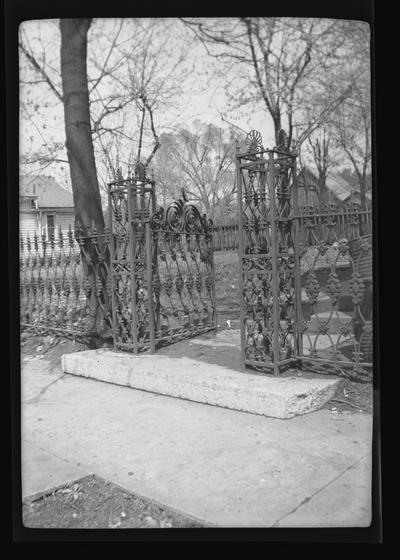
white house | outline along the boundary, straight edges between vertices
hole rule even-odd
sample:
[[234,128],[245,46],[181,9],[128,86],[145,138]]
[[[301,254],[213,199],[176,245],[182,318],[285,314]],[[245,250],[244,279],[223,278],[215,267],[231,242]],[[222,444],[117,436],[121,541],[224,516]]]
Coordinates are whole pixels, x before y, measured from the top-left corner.
[[73,197],[71,193],[57,183],[53,177],[41,175],[25,175],[20,177],[20,186],[19,190],[20,198],[19,212],[20,216],[20,235],[25,237],[28,232],[30,236],[36,232],[40,237],[44,232],[48,235],[55,231],[56,235],[60,227],[63,232],[67,231],[70,224],[73,229],[74,219],[74,210]]

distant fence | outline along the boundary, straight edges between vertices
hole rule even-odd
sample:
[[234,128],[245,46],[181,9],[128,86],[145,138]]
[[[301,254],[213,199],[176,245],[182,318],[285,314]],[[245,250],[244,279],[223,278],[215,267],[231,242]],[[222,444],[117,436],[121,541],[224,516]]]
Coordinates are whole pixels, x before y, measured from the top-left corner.
[[214,251],[220,251],[237,250],[239,242],[238,225],[238,219],[227,219],[226,221],[222,221],[214,223],[213,232]]
[[[309,236],[310,226],[312,226],[316,239],[330,239],[333,230],[332,223],[332,215],[335,219],[334,228],[337,236],[348,239],[352,237],[353,231],[352,217],[359,212],[359,219],[361,222],[361,234],[369,234],[372,230],[372,220],[371,211],[361,211],[361,206],[353,202],[340,205],[334,204],[328,204],[323,207],[317,207],[310,205],[299,208],[302,218],[300,225],[300,242],[313,246],[314,240]],[[239,227],[237,218],[227,218],[223,220],[214,221],[213,233],[214,251],[223,251],[238,250],[239,246]]]

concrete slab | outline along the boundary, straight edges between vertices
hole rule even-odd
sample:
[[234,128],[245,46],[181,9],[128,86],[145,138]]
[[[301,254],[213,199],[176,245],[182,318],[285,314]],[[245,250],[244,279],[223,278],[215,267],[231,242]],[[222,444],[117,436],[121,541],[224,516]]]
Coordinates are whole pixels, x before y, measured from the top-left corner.
[[315,520],[319,517],[320,527],[367,527],[371,524],[372,498],[371,479],[372,457],[369,453],[367,456],[358,461],[324,488],[318,491],[312,496],[308,497],[293,511],[277,522],[274,526],[294,527],[315,527]]
[[71,482],[89,474],[90,472],[77,466],[77,465],[64,460],[47,451],[36,447],[22,438],[21,443],[21,473],[22,499],[33,498],[37,495],[51,490],[65,483]]
[[323,377],[311,378],[303,378],[296,375],[289,377],[277,377],[237,371],[213,364],[209,364],[184,357],[174,358],[164,356],[143,354],[139,356],[101,349],[62,355],[62,372],[143,390],[217,406],[279,418],[290,418],[296,415],[308,413],[323,407],[329,399],[333,397],[340,379]]
[[[280,527],[294,525],[289,517],[298,507],[296,524],[301,524],[302,505],[311,496],[320,499],[326,513],[322,518],[318,507],[309,512],[304,510],[304,522],[309,526],[355,526],[365,519],[366,496],[361,487],[354,490],[343,475],[370,453],[372,436],[372,416],[359,413],[333,414],[327,409],[286,420],[282,420],[195,403],[74,376],[66,375],[51,385],[35,399],[30,399],[22,406],[22,421],[23,437],[37,447],[87,471],[93,472],[126,488],[218,526],[273,527],[278,521]],[[40,362],[25,362],[22,373],[22,382],[40,376]],[[341,499],[353,505],[349,512],[337,509]]]

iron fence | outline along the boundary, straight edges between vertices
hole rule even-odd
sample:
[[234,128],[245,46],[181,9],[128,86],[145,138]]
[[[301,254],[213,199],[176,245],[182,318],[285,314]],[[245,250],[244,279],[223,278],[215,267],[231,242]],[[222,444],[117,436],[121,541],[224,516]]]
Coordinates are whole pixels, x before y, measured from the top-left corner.
[[[335,227],[338,237],[350,239],[353,234],[353,227],[351,221],[351,215],[355,214],[361,217],[362,223],[361,230],[367,232],[372,231],[371,215],[371,211],[367,211],[361,214],[360,205],[356,203],[330,204],[318,206],[313,205],[301,206],[299,210],[304,219],[301,225],[301,240],[311,245],[315,239],[329,238],[331,228],[330,219],[333,215],[335,222]],[[213,230],[213,239],[214,251],[233,251],[239,249],[239,222],[237,218],[230,218],[223,220],[219,220],[214,223]],[[314,238],[308,235],[308,225],[312,219],[313,224]]]
[[348,369],[355,375],[366,375],[372,364],[372,227],[371,212],[363,210],[355,203],[339,207],[328,205],[321,207],[299,207],[296,166],[296,154],[276,149],[267,151],[262,147],[260,134],[254,131],[247,137],[247,148],[237,151],[237,174],[239,217],[239,251],[241,266],[241,330],[242,364],[262,370],[272,370],[277,375],[286,367],[307,363],[318,364],[321,372],[322,366]]
[[111,326],[110,287],[108,269],[109,254],[108,250],[109,234],[107,230],[98,233],[95,228],[86,231],[80,230],[72,231],[71,226],[65,235],[60,228],[56,234],[48,236],[44,233],[40,236],[36,233],[20,237],[20,325],[41,332],[58,332],[74,336],[93,333],[94,328],[107,331]]
[[193,336],[216,328],[215,291],[212,222],[193,205],[188,203],[184,196],[164,209],[156,206],[154,182],[147,178],[145,169],[137,167],[135,174],[125,179],[120,175],[117,180],[109,184],[109,225],[114,234],[111,241],[111,285],[113,321],[114,348],[137,353],[145,348],[153,352],[157,346]]
[[63,232],[48,237],[35,234],[20,239],[20,306],[21,326],[73,335],[105,332],[113,336],[115,349],[137,352],[148,349],[152,352],[159,345],[173,342],[215,329],[217,325],[215,289],[214,246],[217,235],[217,248],[234,248],[238,242],[240,262],[240,311],[242,364],[264,371],[271,370],[277,375],[286,367],[315,363],[320,370],[332,366],[363,376],[372,365],[372,214],[354,203],[339,207],[332,205],[300,207],[297,187],[296,154],[277,149],[264,150],[258,132],[248,135],[246,149],[237,152],[238,222],[219,227],[186,200],[185,195],[164,209],[157,206],[154,184],[140,165],[125,180],[120,174],[109,185],[109,227],[100,233],[93,229]]

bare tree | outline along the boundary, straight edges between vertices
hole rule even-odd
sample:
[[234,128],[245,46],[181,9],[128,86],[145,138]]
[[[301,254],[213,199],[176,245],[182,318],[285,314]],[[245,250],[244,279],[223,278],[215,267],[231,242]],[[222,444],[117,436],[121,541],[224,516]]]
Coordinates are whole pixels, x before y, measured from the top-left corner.
[[32,21],[21,24],[19,32],[20,62],[20,163],[23,169],[32,174],[40,174],[47,168],[52,168],[54,163],[63,164],[68,163],[62,133],[57,135],[53,125],[62,121],[62,89],[59,62],[59,29],[58,22],[51,21],[39,22]]
[[304,18],[273,18],[248,17],[244,18],[192,19],[183,18],[183,22],[192,30],[205,47],[208,53],[218,59],[236,63],[235,72],[240,76],[234,94],[238,105],[250,103],[254,104],[261,100],[273,122],[276,145],[290,149],[294,144],[299,145],[315,130],[324,123],[331,112],[342,103],[352,88],[347,82],[333,82],[331,78],[334,74],[333,69],[339,69],[342,54],[346,54],[345,43],[347,35],[342,32],[342,23],[338,20],[331,20]]
[[372,153],[371,140],[371,111],[369,99],[369,92],[357,85],[354,89],[352,97],[336,112],[334,122],[335,137],[337,144],[343,151],[348,159],[351,163],[358,179],[360,194],[360,200],[362,207],[366,208],[366,198],[368,187],[368,175],[370,172]]
[[154,162],[154,171],[157,183],[162,189],[163,197],[165,202],[177,197],[183,188],[188,196],[213,218],[221,216],[228,211],[234,200],[234,144],[233,137],[220,128],[210,124],[205,125],[197,121],[195,133],[183,128],[176,134],[166,134],[161,137],[161,147]]
[[312,155],[312,158],[318,173],[318,190],[320,202],[323,204],[328,202],[328,196],[326,182],[328,174],[334,163],[334,161],[331,155],[332,149],[331,127],[325,126],[315,132],[308,137],[307,143]]
[[[156,130],[155,113],[168,108],[180,90],[184,75],[180,68],[185,49],[174,49],[181,39],[174,37],[172,22],[162,20],[98,19],[91,23],[87,33],[86,67],[89,101],[90,128],[100,188],[105,193],[106,181],[112,179],[117,166],[128,168],[139,158],[148,165],[159,147],[158,135]],[[37,144],[38,135],[43,138],[42,149],[27,149],[27,135],[25,135],[25,152],[20,161],[28,166],[37,163],[42,169],[56,162],[63,163],[68,162],[64,142],[53,141],[49,132],[49,115],[41,103],[40,97],[46,85],[54,107],[54,119],[57,110],[62,119],[63,101],[59,56],[54,55],[53,44],[50,57],[46,52],[48,37],[52,34],[55,46],[60,39],[58,26],[46,23],[47,34],[41,32],[42,27],[29,27],[31,34],[22,29],[20,40],[21,57],[25,80],[21,113],[34,133],[29,133],[33,144]],[[35,91],[37,100],[29,101],[27,94],[31,89]]]
[[130,22],[137,31],[136,37],[131,40],[124,40],[115,45],[113,55],[109,57],[109,71],[104,71],[104,65],[98,57],[98,53],[93,53],[92,64],[100,73],[91,91],[95,152],[100,165],[107,170],[101,174],[110,176],[120,166],[126,169],[132,167],[139,160],[148,168],[160,145],[159,133],[157,129],[157,115],[172,107],[180,94],[186,73],[181,66],[184,56],[181,39],[176,37],[173,21],[153,19],[147,21],[135,20]]
[[66,145],[70,171],[75,211],[75,225],[84,228],[91,227],[93,223],[99,231],[103,230],[105,224],[103,215],[95,162],[91,130],[86,58],[87,54],[87,35],[91,23],[91,19],[60,19],[61,41],[61,70],[65,124]]

